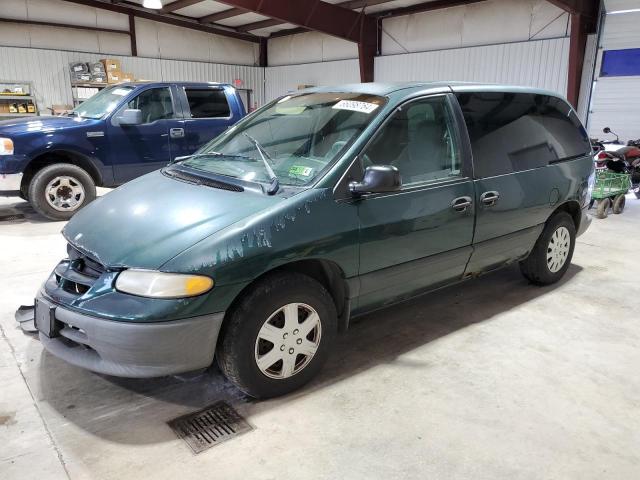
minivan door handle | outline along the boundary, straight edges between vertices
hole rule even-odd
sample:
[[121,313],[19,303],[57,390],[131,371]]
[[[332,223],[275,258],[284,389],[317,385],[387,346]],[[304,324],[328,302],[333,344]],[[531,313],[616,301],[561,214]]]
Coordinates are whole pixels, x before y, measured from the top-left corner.
[[182,128],[171,128],[170,131],[170,137],[173,138],[183,138],[184,136],[184,129]]
[[462,196],[464,197],[459,197],[455,199],[451,202],[451,206],[455,211],[462,212],[466,211],[466,209],[472,205],[472,198],[468,196]]
[[480,201],[486,206],[494,206],[497,202],[500,196],[499,192],[495,191],[488,191],[483,193],[480,197]]

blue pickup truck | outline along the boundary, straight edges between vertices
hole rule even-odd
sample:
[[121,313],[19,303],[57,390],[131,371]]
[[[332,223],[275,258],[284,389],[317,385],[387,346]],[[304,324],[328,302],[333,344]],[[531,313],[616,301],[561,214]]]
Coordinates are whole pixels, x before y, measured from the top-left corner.
[[66,116],[52,117],[33,117],[0,122],[0,195],[21,197],[30,202],[36,211],[51,220],[65,220],[96,197],[96,186],[113,187],[161,167],[177,157],[189,155],[247,114],[241,97],[231,85],[214,83],[164,82],[134,82],[109,86],[78,106]]

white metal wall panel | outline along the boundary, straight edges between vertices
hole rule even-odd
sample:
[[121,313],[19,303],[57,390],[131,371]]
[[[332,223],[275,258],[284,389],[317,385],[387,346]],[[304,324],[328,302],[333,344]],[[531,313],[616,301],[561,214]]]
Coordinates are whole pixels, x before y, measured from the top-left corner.
[[343,61],[324,62],[296,65],[269,67],[265,68],[265,96],[267,102],[287,93],[297,91],[297,86],[301,84],[319,86],[356,83],[360,81],[358,60],[341,60]]
[[[98,61],[103,55],[58,50],[6,47],[0,47],[0,63],[3,67],[0,76],[0,80],[28,80],[33,82],[38,106],[41,112],[47,113],[46,107],[56,104],[71,104],[72,100],[70,88],[69,63],[80,61]],[[236,79],[242,79],[244,87],[253,90],[254,100],[259,106],[264,103],[263,69],[259,67],[217,64],[213,63],[166,60],[125,56],[113,56],[121,60],[123,70],[133,73],[136,77],[149,80],[184,81],[207,81],[232,83]]]
[[484,2],[427,12],[396,17],[383,20],[382,47],[382,54],[386,55],[463,47],[555,38],[567,35],[568,14],[545,0],[489,0]]
[[316,32],[307,32],[298,34],[280,37],[276,37],[268,40],[268,46],[269,66],[288,65],[315,62],[322,62],[357,58],[358,54],[357,47],[355,43],[336,38]]
[[547,89],[566,95],[569,42],[568,38],[555,39],[453,49],[377,57],[375,61],[375,81],[434,81],[443,80],[485,82],[538,87]]
[[[606,15],[600,43],[605,50],[616,49],[640,48],[640,12],[632,12],[630,13],[613,14]],[[640,1],[638,1],[636,8],[640,8]]]

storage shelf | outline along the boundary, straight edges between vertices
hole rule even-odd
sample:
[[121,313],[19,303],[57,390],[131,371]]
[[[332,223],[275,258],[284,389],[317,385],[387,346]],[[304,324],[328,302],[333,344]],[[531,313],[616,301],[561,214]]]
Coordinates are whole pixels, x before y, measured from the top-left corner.
[[71,85],[73,87],[97,88],[103,88],[109,85],[108,83],[101,83],[81,82],[72,82]]
[[0,94],[0,99],[7,100],[33,100],[33,96],[29,95],[14,95]]

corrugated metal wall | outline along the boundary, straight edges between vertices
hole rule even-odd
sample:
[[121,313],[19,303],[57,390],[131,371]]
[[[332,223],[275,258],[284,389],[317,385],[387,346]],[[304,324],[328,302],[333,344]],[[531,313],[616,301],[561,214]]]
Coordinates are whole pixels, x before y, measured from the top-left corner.
[[[640,48],[640,11],[631,13],[609,14],[605,17],[596,64],[596,80],[594,84],[589,115],[588,130],[591,136],[602,138],[613,138],[602,133],[602,129],[607,126],[617,133],[623,141],[640,138],[640,76],[616,77],[599,77],[602,54],[604,50]],[[627,6],[626,4],[607,2],[607,8],[619,8]]]
[[311,85],[318,86],[360,82],[358,59],[346,60],[293,65],[270,67],[265,68],[265,95],[266,101],[270,101],[289,92],[296,91],[298,85]]
[[594,65],[597,53],[597,34],[592,34],[587,37],[581,82],[577,113],[581,120],[586,125],[588,117],[590,95],[594,76]]
[[538,87],[566,94],[568,64],[569,38],[562,38],[452,49],[376,57],[375,62],[375,77],[377,81],[453,80],[498,83]]
[[[9,47],[0,47],[0,81],[13,81],[28,80],[33,82],[38,105],[42,114],[49,113],[45,108],[55,104],[72,104],[72,99],[70,86],[69,63],[81,61],[92,62],[104,57],[104,55],[56,50]],[[230,65],[188,61],[180,61],[124,56],[111,56],[121,60],[123,70],[132,73],[138,78],[153,80],[176,80],[226,82],[231,83],[235,79],[242,79],[244,88],[253,89],[254,100],[259,105],[264,104],[264,69],[259,67]]]

